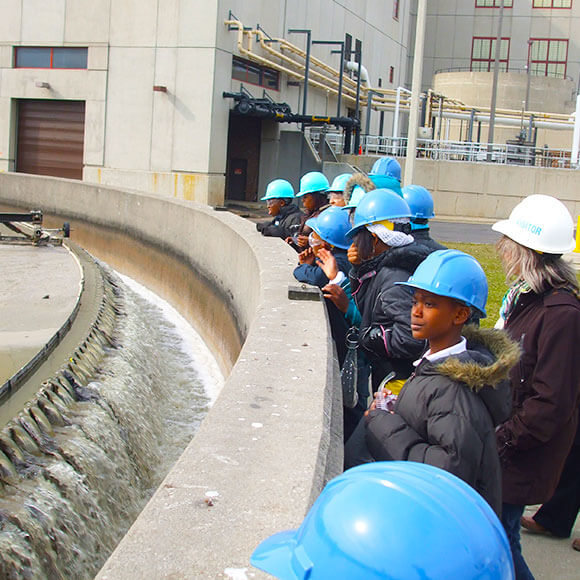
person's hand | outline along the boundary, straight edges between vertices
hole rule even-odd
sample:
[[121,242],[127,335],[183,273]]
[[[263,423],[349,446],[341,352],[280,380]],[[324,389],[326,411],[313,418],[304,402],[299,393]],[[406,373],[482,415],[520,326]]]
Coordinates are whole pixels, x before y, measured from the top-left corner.
[[349,300],[346,294],[342,288],[338,285],[334,284],[326,284],[322,289],[324,297],[329,299],[341,312],[346,313],[348,309],[349,305]]
[[308,248],[299,254],[298,258],[300,264],[305,264],[312,265],[314,264],[315,256],[313,251],[312,248]]
[[302,248],[308,248],[309,244],[308,236],[303,235],[299,235],[297,241],[297,245]]
[[338,274],[339,270],[334,255],[330,251],[325,248],[318,249],[317,259],[318,257],[319,266],[323,271],[329,280],[333,280]]
[[348,249],[347,253],[347,257],[349,262],[354,265],[359,265],[362,261],[359,255],[358,249],[355,244],[352,244]]

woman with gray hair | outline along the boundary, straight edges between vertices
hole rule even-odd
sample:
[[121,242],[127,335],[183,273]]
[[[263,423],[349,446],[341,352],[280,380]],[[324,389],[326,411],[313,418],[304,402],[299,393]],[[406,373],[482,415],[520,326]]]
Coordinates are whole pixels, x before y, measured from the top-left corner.
[[503,234],[497,248],[511,286],[504,297],[497,326],[504,327],[513,340],[519,341],[522,351],[521,361],[511,370],[512,400],[512,416],[496,430],[496,434],[502,467],[502,487],[503,495],[502,520],[511,546],[517,580],[534,578],[522,555],[520,541],[520,520],[526,505],[542,503],[550,498],[557,486],[565,461],[573,442],[577,425],[580,390],[580,305],[578,284],[574,271],[562,258],[562,254],[572,251],[575,247],[572,218],[564,205],[557,199],[543,195],[531,195],[517,205],[508,219],[495,223],[493,229]]

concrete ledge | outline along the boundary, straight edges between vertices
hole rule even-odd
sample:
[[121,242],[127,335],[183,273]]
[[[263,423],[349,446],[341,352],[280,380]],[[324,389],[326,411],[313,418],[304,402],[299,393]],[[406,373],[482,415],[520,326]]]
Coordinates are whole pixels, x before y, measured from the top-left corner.
[[[237,216],[192,203],[65,180],[6,173],[0,175],[0,203],[23,208],[37,208],[71,222],[74,238],[99,257],[117,257],[112,265],[138,279],[155,282],[152,288],[171,300],[189,284],[175,285],[170,274],[183,275],[176,265],[195,270],[201,289],[211,288],[214,301],[204,319],[195,319],[195,309],[184,312],[210,345],[220,344],[218,327],[230,336],[223,344],[222,369],[232,368],[222,392],[193,440],[100,573],[98,578],[201,578],[228,577],[249,566],[249,555],[259,542],[273,532],[297,526],[327,480],[342,470],[342,423],[338,371],[323,303],[288,299],[288,286],[294,282],[291,273],[297,255],[280,240],[263,238],[250,223]],[[183,313],[184,299],[172,301]],[[157,275],[164,255],[166,270]],[[136,247],[127,247],[128,240],[133,240]],[[151,253],[158,257],[148,262]]]

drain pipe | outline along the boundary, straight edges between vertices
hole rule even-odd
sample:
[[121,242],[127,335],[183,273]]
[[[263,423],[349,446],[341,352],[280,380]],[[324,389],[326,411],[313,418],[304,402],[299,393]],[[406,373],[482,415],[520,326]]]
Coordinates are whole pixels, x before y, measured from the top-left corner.
[[580,129],[580,95],[578,95],[576,101],[576,110],[574,114],[574,127],[572,148],[571,159],[571,164],[577,166],[579,163]]
[[393,141],[399,138],[399,119],[400,109],[401,93],[403,92],[410,95],[411,91],[403,87],[399,86],[396,91],[396,101],[394,117],[392,137]]

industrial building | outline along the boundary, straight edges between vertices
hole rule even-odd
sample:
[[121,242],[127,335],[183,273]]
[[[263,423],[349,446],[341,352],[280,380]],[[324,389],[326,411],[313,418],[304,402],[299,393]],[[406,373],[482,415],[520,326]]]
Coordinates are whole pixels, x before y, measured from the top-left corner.
[[[173,196],[218,206],[229,200],[257,200],[273,177],[286,177],[296,186],[301,173],[320,165],[320,158],[334,153],[319,136],[334,132],[342,138],[334,152],[357,152],[361,135],[405,137],[414,42],[416,0],[269,0],[207,0],[0,0],[0,170],[60,176]],[[497,107],[513,119],[522,108],[521,127],[498,125],[495,142],[504,143],[529,126],[523,140],[532,140],[533,113],[548,112],[567,130],[533,133],[536,145],[570,148],[569,114],[573,111],[580,72],[580,4],[571,0],[502,0],[472,0],[430,0],[428,5],[422,90],[429,91],[429,106],[424,105],[422,138],[486,142],[488,129],[475,116],[489,110],[495,42],[501,12],[503,22]],[[447,102],[463,120],[442,121]],[[321,148],[317,152],[308,137],[311,126]],[[437,117],[437,98],[443,112]]]
[[[405,83],[409,13],[408,3],[395,1],[281,0],[204,0],[2,0],[0,26],[0,170],[47,174],[165,194],[215,205],[223,205],[225,197],[253,200],[273,176],[295,177],[306,159],[300,123],[280,123],[270,119],[231,113],[236,102],[222,94],[248,91],[252,97],[290,106],[284,110],[323,117],[337,114],[337,93],[342,44],[346,62],[359,60],[370,77],[364,81],[394,88]],[[341,116],[354,116],[358,70],[344,74]],[[304,73],[308,40],[310,36],[310,80],[306,110],[304,106]]]

